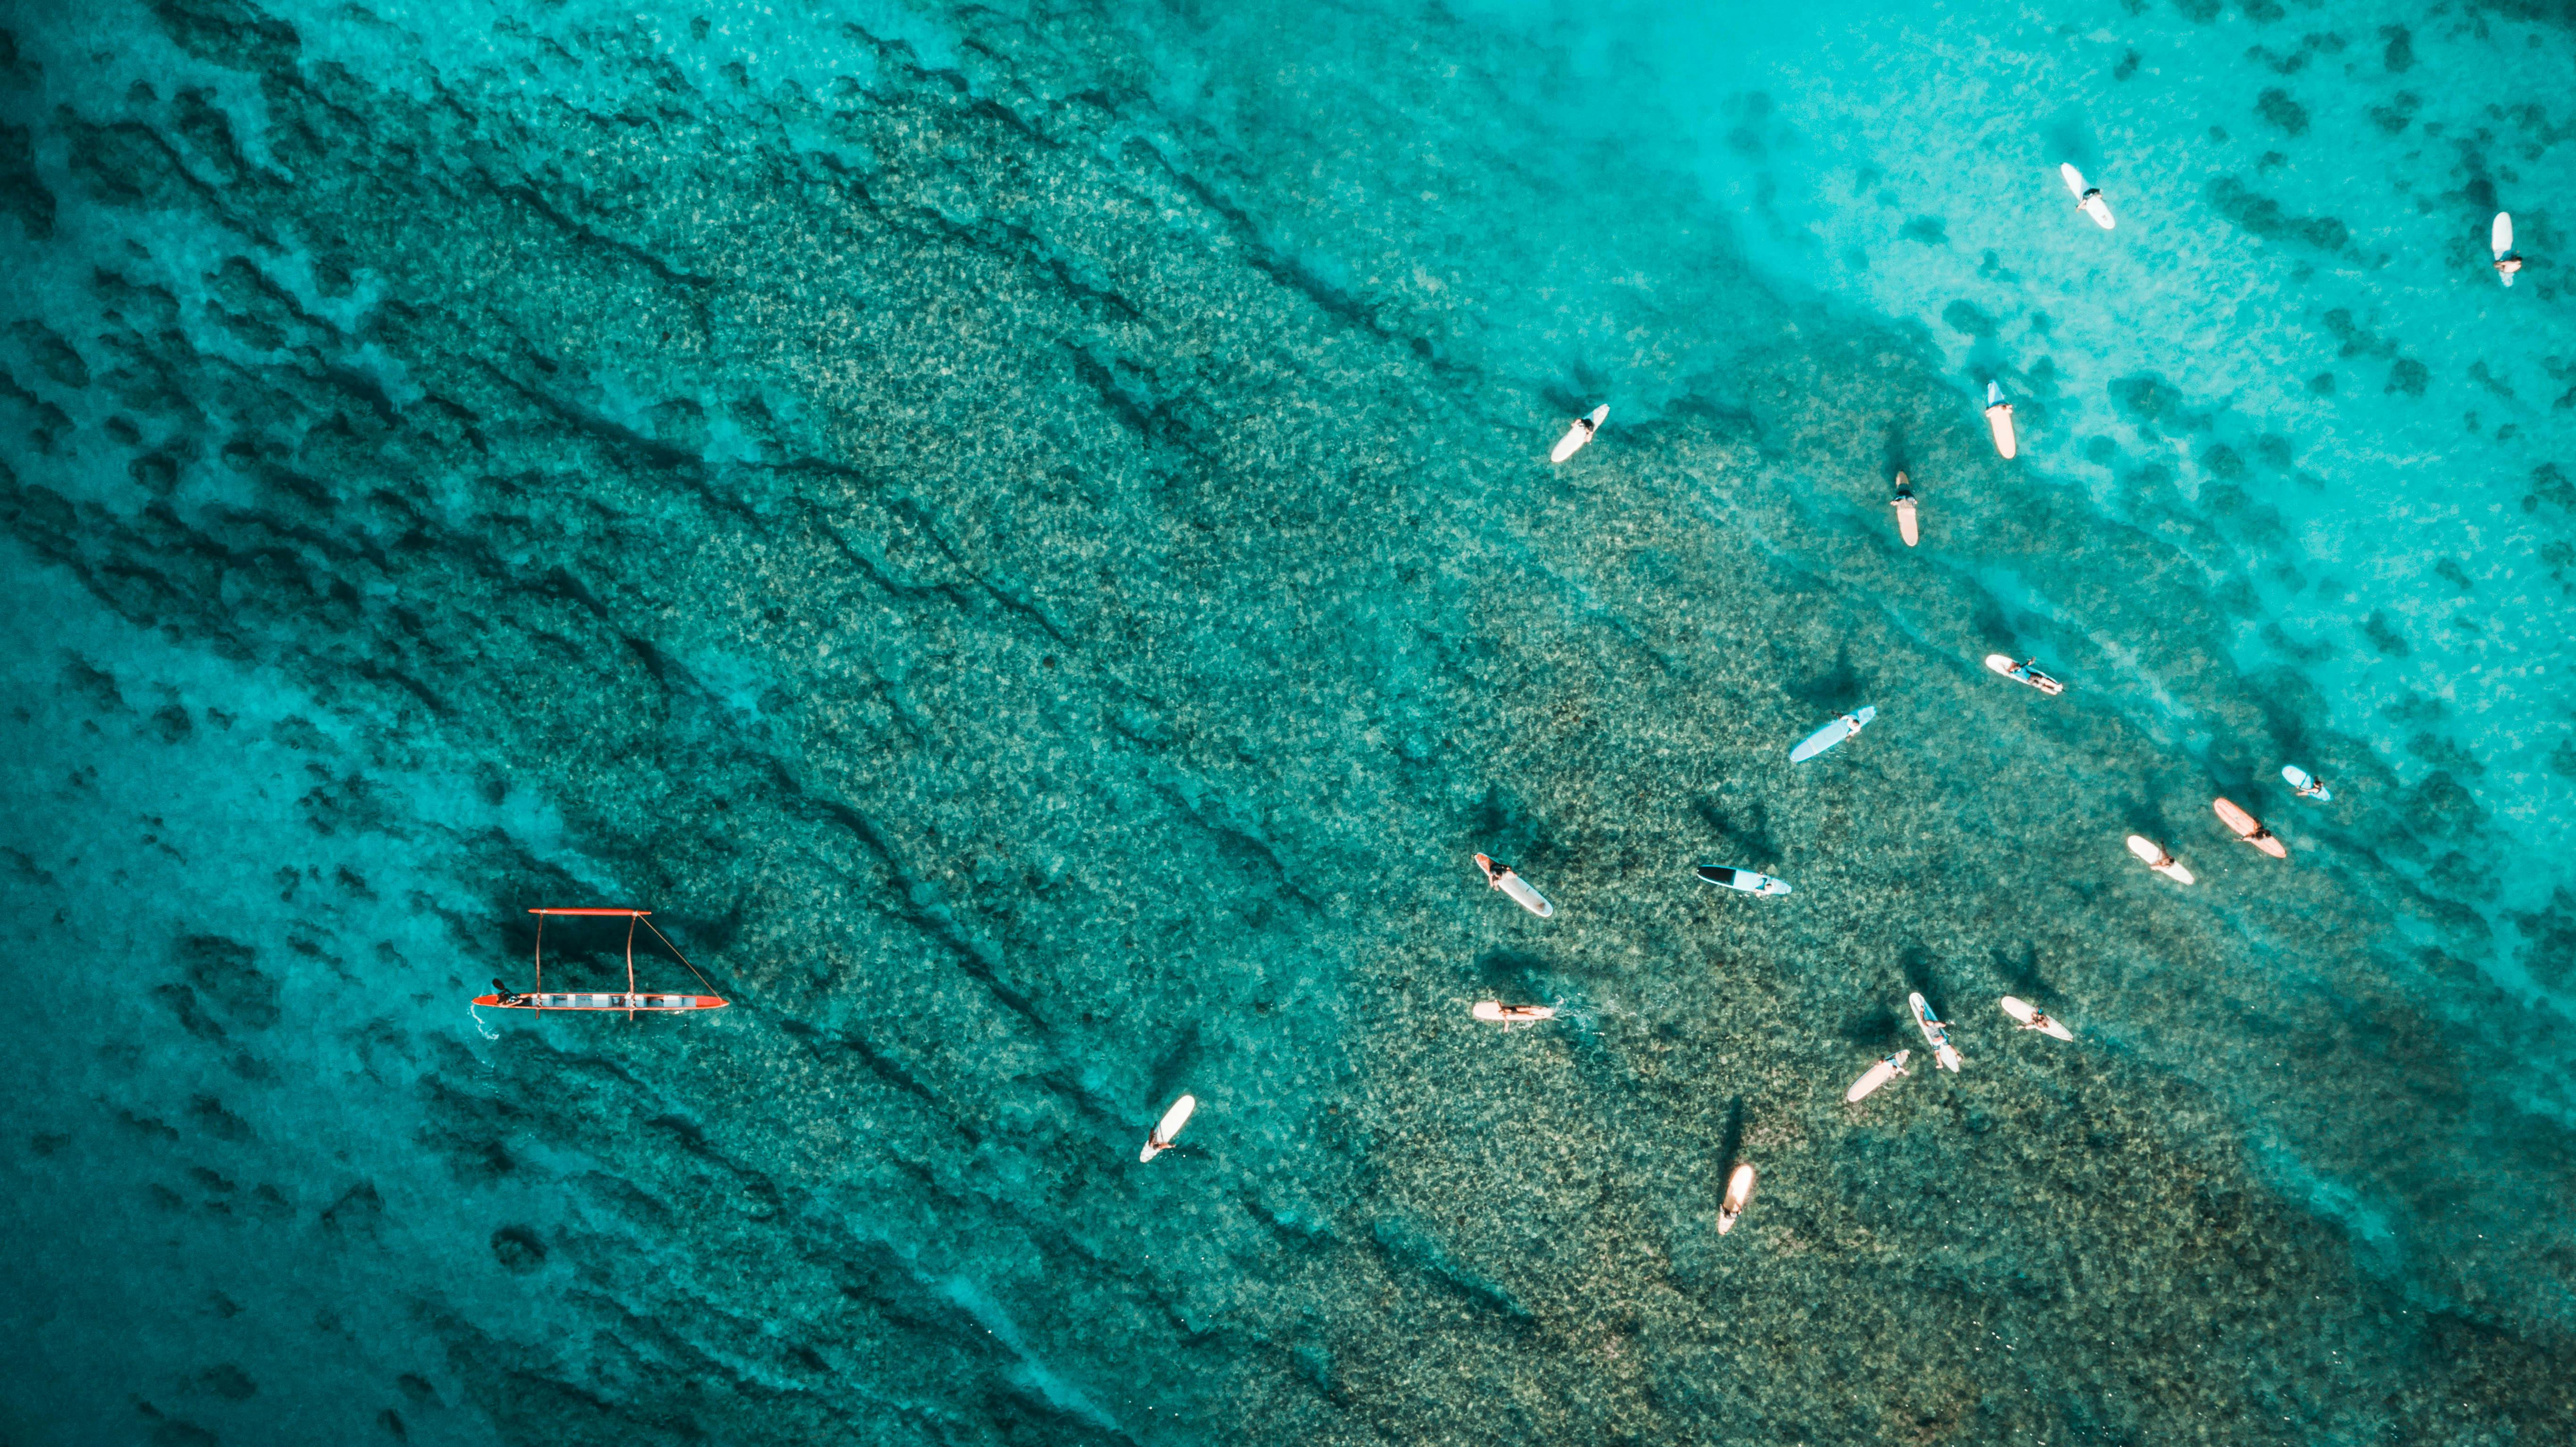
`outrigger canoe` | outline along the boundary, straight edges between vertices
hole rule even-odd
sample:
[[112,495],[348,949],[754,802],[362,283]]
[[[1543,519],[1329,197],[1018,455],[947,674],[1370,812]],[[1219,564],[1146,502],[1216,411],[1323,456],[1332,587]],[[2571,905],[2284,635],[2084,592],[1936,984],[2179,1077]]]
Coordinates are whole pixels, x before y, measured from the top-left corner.
[[[634,984],[634,934],[638,925],[651,932],[695,976],[695,967],[649,920],[650,911],[613,907],[547,907],[528,910],[539,918],[533,960],[537,986],[528,993],[497,992],[474,997],[472,1005],[484,1008],[544,1010],[610,1011],[666,1013],[724,1008],[731,1002],[712,993],[696,994],[638,990]],[[624,945],[629,988],[623,992],[586,992],[544,991],[542,984],[544,924],[548,916],[626,918],[629,922]]]

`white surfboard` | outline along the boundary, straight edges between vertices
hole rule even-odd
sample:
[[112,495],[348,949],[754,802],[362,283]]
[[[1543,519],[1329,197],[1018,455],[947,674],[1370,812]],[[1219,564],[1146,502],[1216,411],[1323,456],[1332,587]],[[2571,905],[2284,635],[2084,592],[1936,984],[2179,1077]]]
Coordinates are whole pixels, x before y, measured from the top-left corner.
[[1515,872],[1503,876],[1498,885],[1504,893],[1530,912],[1542,918],[1551,917],[1553,912],[1552,904]]
[[2064,684],[2029,664],[2017,664],[2006,654],[1993,654],[1986,657],[1985,664],[1993,672],[2035,688],[2045,695],[2054,697],[2064,692]]
[[1933,1013],[1921,992],[1910,994],[1909,1003],[1920,1030],[1934,1050],[1939,1067],[1956,1073],[1961,1069],[1962,1057],[1948,1039],[1945,1026]]
[[1898,472],[1896,479],[1896,493],[1890,502],[1896,511],[1901,538],[1907,547],[1917,546],[1919,541],[1918,508],[1905,472]]
[[1514,1024],[1532,1024],[1555,1018],[1558,1012],[1554,1006],[1507,1006],[1498,1001],[1483,1001],[1475,1004],[1470,1013],[1479,1021],[1504,1025],[1507,1029]]
[[1858,732],[1874,720],[1876,713],[1874,706],[1865,706],[1826,724],[1813,732],[1792,748],[1790,756],[1792,762],[1802,762],[1820,755]]
[[2303,797],[2311,798],[2320,803],[2331,802],[2332,796],[2330,790],[2314,777],[2298,767],[2284,765],[2280,775]]
[[1569,430],[1555,445],[1551,453],[1551,463],[1563,463],[1592,439],[1599,425],[1606,421],[1610,409],[1605,405],[1598,407],[1586,417],[1578,419],[1569,426]]
[[1699,879],[1723,887],[1765,896],[1785,896],[1793,892],[1791,887],[1781,880],[1751,871],[1722,867],[1699,867],[1694,872]]
[[[2511,215],[2506,212],[2499,212],[2494,218],[2491,228],[2491,249],[2494,260],[2500,263],[2513,253],[2514,241]],[[2514,273],[2499,268],[2499,276],[2503,285],[2510,287],[2514,284]]]
[[2061,164],[2061,176],[2068,188],[2076,197],[2080,208],[2104,230],[2114,229],[2115,222],[2104,199],[2098,194],[2086,196],[2088,188],[2080,171],[2071,164]]
[[1491,884],[1530,912],[1543,918],[1552,916],[1553,906],[1509,866],[1497,865],[1486,855],[1479,853],[1473,857]]
[[2139,835],[2131,835],[2126,842],[2131,853],[2159,873],[2184,885],[2194,883],[2194,876],[2159,845]]
[[1848,1088],[1846,1094],[1847,1103],[1857,1103],[1875,1092],[1893,1078],[1906,1073],[1905,1064],[1910,1057],[1910,1050],[1900,1050],[1893,1055],[1878,1062]]
[[2046,1016],[2029,1003],[2009,995],[2001,998],[1999,1003],[2003,1011],[2024,1028],[2035,1029],[2056,1039],[2071,1042],[2074,1038],[2071,1031],[2059,1021]]
[[1149,1137],[1140,1154],[1140,1162],[1150,1161],[1173,1144],[1173,1139],[1192,1116],[1196,1103],[1194,1096],[1184,1093],[1166,1112]]
[[1988,388],[1988,404],[1985,410],[1995,445],[2001,457],[2010,460],[2016,456],[2017,444],[2012,408],[2004,399],[1999,384],[1990,381]]
[[1748,1163],[1740,1163],[1731,1174],[1728,1188],[1720,1209],[1717,1226],[1718,1232],[1722,1235],[1729,1232],[1748,1206],[1756,1178],[1755,1168]]

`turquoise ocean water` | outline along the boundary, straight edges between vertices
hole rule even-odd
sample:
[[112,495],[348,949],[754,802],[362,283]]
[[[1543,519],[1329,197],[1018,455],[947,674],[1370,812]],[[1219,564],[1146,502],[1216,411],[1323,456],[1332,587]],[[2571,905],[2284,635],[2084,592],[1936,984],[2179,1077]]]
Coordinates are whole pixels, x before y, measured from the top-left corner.
[[[17,1113],[0,1145],[0,1442],[69,1443],[2561,1443],[2576,1439],[2576,640],[2575,20],[2562,5],[2079,0],[2022,6],[1023,4],[104,0],[6,7],[0,38],[0,531],[15,645],[0,654],[1,888]],[[698,1019],[468,1015],[491,977],[526,981],[531,904],[641,905],[738,1005]],[[1853,1108],[1841,1088],[1912,1033],[1910,990],[1953,1019],[1964,1071],[1920,1070]],[[614,929],[549,930],[549,977],[616,983]],[[1474,851],[1513,862],[1558,905],[1542,922],[1482,888]],[[1503,1035],[1468,1019],[1475,1000],[1568,1001],[1570,1019]],[[2283,835],[2287,863],[2236,845],[2209,810],[2225,793]],[[1788,744],[1864,702],[1870,730],[1794,769]],[[1140,1166],[1145,1131],[1181,1091],[1202,1103],[1176,1151]],[[1986,653],[2035,656],[2070,688],[2051,700],[1985,672]],[[2016,403],[2022,454],[1997,459],[1978,411],[1988,379]],[[1733,1160],[1762,1171],[1750,1213],[1721,1239],[1714,1212]],[[1720,897],[1693,864],[1773,872],[1795,895]],[[1606,401],[1611,424],[1566,466],[1545,459],[1569,415]],[[1901,546],[1885,500],[1900,468],[1922,497],[1923,546]],[[2005,992],[2065,1016],[2072,1047],[2010,1030]],[[2128,833],[2159,839],[2200,876],[2180,889],[2129,858]],[[2530,264],[2507,291],[2483,243],[2504,208]],[[2115,232],[2073,211],[2059,161],[2106,189]],[[2332,804],[2292,799],[2281,763],[2324,774]]]

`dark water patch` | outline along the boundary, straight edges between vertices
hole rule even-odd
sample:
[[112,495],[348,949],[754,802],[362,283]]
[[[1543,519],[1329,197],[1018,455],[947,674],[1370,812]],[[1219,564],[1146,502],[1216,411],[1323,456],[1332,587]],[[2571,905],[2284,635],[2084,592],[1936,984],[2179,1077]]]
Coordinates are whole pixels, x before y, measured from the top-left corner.
[[2347,226],[2333,217],[2299,217],[2287,214],[2278,202],[2253,191],[2232,177],[2221,177],[2208,183],[2206,194],[2214,209],[2240,228],[2261,237],[2295,241],[2330,252],[2343,250],[2350,239]]
[[2534,979],[2545,985],[2560,987],[2576,982],[2576,892],[2563,888],[2554,889],[2546,906],[2539,910],[2512,914],[2511,921],[2524,942],[2521,962]]
[[2395,136],[2407,129],[2422,106],[2422,98],[2413,92],[2399,91],[2386,102],[2368,107],[2365,113],[2373,125],[2386,135]]
[[149,1425],[146,1440],[150,1447],[216,1447],[220,1440],[214,1433],[185,1420],[167,1416],[149,1403],[138,1399],[135,1408]]
[[1339,1239],[1329,1222],[1300,1207],[1275,1205],[1262,1199],[1256,1192],[1246,1191],[1238,1197],[1246,1212],[1294,1252],[1311,1252],[1337,1244]]
[[1973,337],[1991,337],[1998,331],[1998,321],[1971,302],[1962,299],[1951,302],[1942,313],[1944,322],[1954,330]]
[[489,1247],[494,1258],[505,1270],[517,1275],[526,1275],[542,1269],[547,1256],[547,1249],[533,1228],[517,1225],[508,1225],[495,1229],[489,1239]]
[[230,1142],[242,1142],[251,1139],[253,1133],[247,1122],[226,1108],[218,1098],[206,1094],[191,1097],[187,1116],[193,1127],[203,1135]]
[[182,974],[193,996],[235,1023],[255,1030],[274,1026],[279,1016],[279,982],[256,966],[257,952],[250,946],[224,936],[201,934],[182,937],[171,946],[171,962]]
[[257,1384],[241,1366],[235,1363],[223,1363],[201,1369],[190,1376],[187,1385],[190,1391],[217,1397],[227,1401],[238,1402],[248,1400],[259,1392]]
[[1890,1006],[1879,1004],[1844,1012],[1835,1028],[1840,1038],[1866,1050],[1878,1051],[1890,1048],[1901,1042],[1904,1023],[1898,1012]]
[[1812,708],[1838,712],[1855,708],[1867,701],[1863,696],[1868,686],[1852,659],[1848,644],[1837,640],[1835,656],[1829,665],[1817,659],[1788,654],[1775,646],[1774,652],[1781,657],[1782,671],[1781,692],[1789,699]]
[[2114,404],[2141,427],[2171,434],[2199,429],[2207,425],[2207,418],[2188,410],[2186,401],[2179,389],[2156,374],[2141,374],[2115,380],[2109,387],[2109,394]]
[[2304,136],[2309,129],[2310,119],[2308,111],[2285,91],[2277,88],[2267,88],[2258,96],[2257,111],[2265,121],[2293,137]]
[[1746,1102],[1744,1095],[1738,1094],[1730,1098],[1726,1111],[1725,1124],[1718,1136],[1718,1149],[1714,1158],[1724,1167],[1730,1167],[1741,1158],[1745,1134]]
[[2535,467],[2531,474],[2531,491],[2521,500],[2524,512],[2535,511],[2544,503],[2576,515],[2576,481],[2571,481],[2562,468],[2554,463],[2544,463]]
[[384,1212],[383,1200],[372,1183],[363,1181],[345,1189],[334,1202],[320,1213],[319,1221],[325,1232],[373,1238],[378,1231]]
[[1393,1268],[1426,1276],[1447,1285],[1468,1300],[1517,1324],[1530,1323],[1531,1314],[1508,1289],[1453,1257],[1437,1238],[1410,1222],[1394,1217],[1381,1217],[1372,1223],[1371,1237]]
[[1201,1057],[1203,1025],[1202,1021],[1192,1020],[1155,1059],[1142,1099],[1136,1102],[1139,1106],[1159,1110],[1176,1098],[1182,1084],[1197,1066]]
[[2406,745],[2407,752],[2439,768],[2457,775],[2478,776],[2486,772],[2486,766],[2447,738],[2428,732],[2418,732],[2409,739]]
[[0,123],[0,209],[12,217],[29,240],[44,241],[52,236],[57,207],[56,198],[44,184],[36,168],[32,133],[25,127]]
[[2403,657],[2411,652],[2410,646],[2383,610],[2374,610],[2364,624],[2363,633],[2374,649],[2385,656]]
[[2390,74],[2400,74],[2414,67],[2416,56],[2410,30],[2404,25],[2393,24],[2381,27],[2378,33],[2384,43],[2382,54],[2383,69]]
[[1989,952],[1989,963],[1995,974],[2011,992],[2027,997],[2046,998],[2054,993],[2042,967],[2039,949],[2034,942],[2025,940],[2013,947],[1997,947]]

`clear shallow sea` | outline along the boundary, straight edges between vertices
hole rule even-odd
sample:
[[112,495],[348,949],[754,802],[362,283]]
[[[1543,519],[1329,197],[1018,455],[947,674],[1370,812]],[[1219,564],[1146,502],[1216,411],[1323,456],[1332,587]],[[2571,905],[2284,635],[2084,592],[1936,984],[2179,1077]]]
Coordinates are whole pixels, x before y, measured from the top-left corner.
[[[2576,1008],[2576,496],[2570,29],[2546,6],[1452,7],[154,3],[10,8],[0,69],[0,508],[17,646],[0,655],[16,1124],[0,1144],[0,1441],[91,1442],[2564,1442],[2576,1433],[2570,1008]],[[742,1004],[703,1020],[470,1019],[464,998],[525,968],[530,903],[640,903]],[[1899,1043],[1909,989],[1952,1015],[1968,1064],[1845,1107],[1840,1087]],[[1573,998],[1579,1022],[1506,1037],[1467,1027],[1470,1001]],[[1472,850],[1515,861],[1560,907],[1542,923],[1480,889]],[[2229,843],[2207,807],[2223,791],[2288,839],[2287,865]],[[2067,1016],[2080,1048],[2013,1036],[1991,1002],[2011,990]],[[1136,1143],[1178,1091],[1204,1102],[1180,1150],[1140,1168]],[[1976,406],[1989,376],[2014,394],[2023,455],[1995,459]],[[2485,220],[2506,207],[2531,264],[2509,292],[2485,269]],[[1863,701],[1874,728],[1797,770],[1786,745]],[[1985,653],[2037,654],[2071,689],[2049,701],[1982,671]],[[1721,1242],[1712,1214],[1731,1159],[1762,1169],[1754,1210]],[[2051,173],[2071,158],[2109,192],[2119,230],[2083,222]],[[1566,415],[1606,400],[1613,424],[1561,470],[1543,460]],[[1693,863],[1779,873],[1790,899],[1717,898]],[[2202,876],[2179,891],[2128,859],[2127,832],[2159,837]],[[1924,547],[1900,546],[1883,502],[1900,466],[1923,496]],[[2327,775],[2332,806],[2289,799],[2280,762]]]

